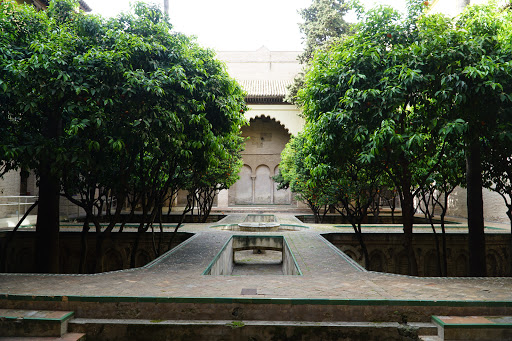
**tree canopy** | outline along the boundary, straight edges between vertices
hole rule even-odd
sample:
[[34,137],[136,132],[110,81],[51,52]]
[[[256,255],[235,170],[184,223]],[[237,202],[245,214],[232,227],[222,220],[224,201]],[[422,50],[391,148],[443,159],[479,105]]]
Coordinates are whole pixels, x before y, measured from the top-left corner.
[[[468,204],[481,201],[480,140],[485,136],[492,136],[508,118],[504,116],[510,103],[509,86],[511,80],[509,44],[507,29],[510,25],[510,14],[506,11],[500,11],[492,5],[468,7],[458,19],[425,13],[427,2],[411,1],[408,7],[408,13],[404,15],[388,7],[380,6],[365,12],[354,35],[332,43],[328,49],[317,51],[306,75],[303,89],[298,92],[298,102],[302,107],[306,120],[305,139],[313,140],[310,159],[321,160],[313,177],[329,175],[329,179],[338,180],[350,175],[355,166],[347,160],[354,160],[364,165],[357,174],[369,171],[386,183],[391,183],[399,194],[404,221],[405,245],[409,261],[409,273],[416,274],[417,268],[412,242],[413,234],[414,198],[440,173],[440,167],[448,167],[451,158],[461,153],[451,149],[461,148],[466,157],[467,169]],[[471,275],[485,274],[485,240],[483,234],[482,204],[468,208],[477,217],[469,216],[469,246]],[[319,172],[318,169],[338,169],[339,173]],[[347,149],[356,151],[356,157],[346,154]],[[464,143],[451,143],[458,137],[463,138]]]
[[[28,7],[5,1],[0,4],[0,38],[2,42],[0,53],[0,96],[7,104],[2,109],[7,134],[2,134],[0,158],[4,169],[15,168],[33,169],[37,174],[40,191],[40,205],[37,228],[42,239],[38,270],[56,272],[58,265],[58,199],[61,192],[67,195],[82,194],[77,203],[89,210],[101,200],[96,193],[115,195],[121,204],[127,196],[146,207],[148,218],[153,219],[170,191],[186,187],[190,174],[205,174],[209,168],[229,162],[236,165],[241,141],[239,129],[244,123],[243,113],[246,109],[243,90],[227,73],[223,64],[215,59],[215,52],[199,47],[193,39],[173,31],[167,16],[155,7],[141,3],[134,4],[133,13],[125,13],[115,18],[107,19],[75,11],[78,1],[62,0],[51,2],[47,12],[38,12]],[[234,181],[231,173],[218,172],[211,181],[228,185]]]

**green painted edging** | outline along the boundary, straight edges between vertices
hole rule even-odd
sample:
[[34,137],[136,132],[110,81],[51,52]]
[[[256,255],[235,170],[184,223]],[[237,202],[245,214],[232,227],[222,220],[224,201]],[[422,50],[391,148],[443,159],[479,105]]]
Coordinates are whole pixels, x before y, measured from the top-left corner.
[[[376,228],[386,228],[401,229],[404,227],[400,224],[390,225],[374,225],[376,224],[368,225],[362,224],[361,227]],[[468,229],[468,225],[462,225],[460,226],[445,226],[445,229]],[[345,228],[349,227],[352,228],[352,225],[348,224],[343,224],[339,225],[334,225],[335,228]],[[489,226],[484,226],[485,229],[494,230],[506,230],[503,228]],[[431,226],[428,226],[414,225],[415,230],[416,229],[431,229]],[[442,227],[435,225],[436,229],[437,229]]]
[[[73,223],[60,223],[60,227],[83,227],[83,224]],[[141,225],[138,223],[127,223],[123,226],[128,227],[137,227]],[[178,225],[174,223],[163,223],[162,225],[165,227],[175,227]],[[113,227],[120,227],[120,225],[122,224],[118,223]],[[102,226],[108,226],[108,224],[99,224]],[[184,224],[180,225],[183,226]]]
[[285,236],[283,236],[283,240],[286,247],[289,251],[291,255],[296,268],[298,271],[298,275],[300,276],[304,275],[303,274],[297,262],[293,252],[289,245]]
[[287,242],[286,237],[279,235],[232,235],[226,242],[214,258],[209,264],[205,271],[203,271],[202,275],[209,275],[209,271],[210,272],[213,265],[220,257],[231,240],[236,237],[245,238],[247,237],[252,238],[264,237],[267,238],[282,238],[284,243],[290,252],[292,256],[295,265],[299,273],[299,277],[303,275],[297,262],[292,250]]
[[256,238],[260,237],[271,238],[277,239],[282,238],[284,239],[284,236],[280,235],[270,235],[252,234],[245,234],[243,235],[232,235],[232,239],[233,237],[246,238]]
[[279,304],[302,305],[329,305],[352,306],[410,306],[433,307],[493,307],[512,308],[512,301],[452,301],[444,300],[440,301],[414,300],[371,300],[351,299],[287,298],[250,298],[208,297],[154,297],[150,296],[146,297],[124,296],[48,296],[18,295],[2,294],[0,297],[0,302],[4,300],[11,301],[63,302],[111,303],[180,303],[235,304]]
[[209,275],[210,271],[211,272],[212,265],[215,264],[220,257],[220,256],[224,251],[231,240],[232,240],[233,236],[231,236],[224,244],[220,250],[209,264],[207,268],[203,271],[202,275]]
[[447,323],[443,321],[436,316],[432,316],[432,321],[441,326],[445,329],[459,329],[457,328],[466,329],[512,329],[512,324],[508,323],[495,323],[467,324]]
[[[305,225],[291,224],[280,224],[280,226],[287,226],[298,227],[308,229],[311,227]],[[284,230],[283,232],[285,232]]]
[[[44,321],[51,321],[60,322],[65,321],[73,317],[74,316],[74,312],[69,312],[62,317],[60,318],[48,318],[28,317],[21,317],[21,319],[25,320]],[[11,320],[16,320],[20,318],[20,316],[0,316],[0,318],[6,319],[8,320],[13,319]]]
[[189,243],[199,235],[197,234],[192,234],[192,236],[191,236],[170,250],[169,250],[163,254],[152,261],[141,267],[135,268],[126,269],[124,270],[138,269],[140,268],[149,269],[158,264],[165,259],[175,252],[177,251]]
[[[233,223],[229,224],[219,224],[210,226],[207,228],[216,228],[221,227],[239,225],[236,223]],[[287,226],[298,227],[306,229],[309,229],[310,227],[305,225],[291,224],[281,224],[280,222],[280,226]],[[277,232],[288,232],[286,231],[274,231]],[[245,232],[243,231],[236,231],[239,232]],[[248,232],[250,231],[245,231]]]

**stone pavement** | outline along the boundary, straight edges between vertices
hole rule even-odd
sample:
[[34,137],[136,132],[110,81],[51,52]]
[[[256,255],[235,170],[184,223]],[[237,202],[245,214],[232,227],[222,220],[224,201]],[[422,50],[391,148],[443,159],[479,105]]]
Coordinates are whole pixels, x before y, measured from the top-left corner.
[[[245,214],[233,214],[214,224],[186,224],[180,231],[196,233],[192,237],[148,267],[93,275],[45,275],[23,274],[0,274],[0,295],[83,296],[163,297],[228,298],[243,298],[307,299],[312,298],[327,299],[374,300],[477,301],[512,302],[512,278],[422,278],[363,271],[327,242],[320,234],[330,232],[352,231],[350,226],[342,229],[329,225],[311,225],[301,231],[264,233],[285,236],[302,272],[303,276],[261,275],[204,276],[203,272],[231,235],[252,234],[243,232],[220,231],[209,226],[242,222]],[[275,214],[279,223],[304,225],[293,216],[284,214]],[[256,296],[242,295],[242,289],[256,289]],[[397,228],[388,228],[397,232]]]

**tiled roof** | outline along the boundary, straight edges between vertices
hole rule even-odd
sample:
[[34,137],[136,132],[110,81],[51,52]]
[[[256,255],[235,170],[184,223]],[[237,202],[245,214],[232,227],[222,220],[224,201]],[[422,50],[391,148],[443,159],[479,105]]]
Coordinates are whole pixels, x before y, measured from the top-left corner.
[[292,82],[292,80],[239,80],[240,85],[242,86],[247,93],[247,100],[253,100],[273,101],[277,100],[281,101],[287,93],[287,88]]

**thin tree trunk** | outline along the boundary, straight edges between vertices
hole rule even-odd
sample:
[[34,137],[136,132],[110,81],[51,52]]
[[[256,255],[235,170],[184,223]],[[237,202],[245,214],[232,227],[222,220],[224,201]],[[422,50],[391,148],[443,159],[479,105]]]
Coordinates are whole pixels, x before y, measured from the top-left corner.
[[396,201],[396,196],[395,194],[392,198],[391,209],[391,216],[392,224],[395,224],[395,217]]
[[509,263],[508,261],[509,267],[509,276],[511,276],[512,278],[512,206],[508,206],[507,215],[509,218],[511,227],[511,231],[509,243],[509,248],[510,246],[509,253]]
[[[441,258],[442,260],[439,238],[436,231],[434,222],[433,217],[434,219],[434,213],[435,207],[432,198],[432,212],[429,208],[429,201],[431,200],[426,198],[426,193],[422,192],[422,200],[425,205],[425,216],[428,220],[432,230],[434,236],[434,240],[436,249],[437,261],[437,273],[439,277],[443,275],[442,267],[442,263]],[[431,198],[434,194],[429,192]]]
[[365,261],[365,267],[367,270],[371,270],[370,266],[371,267],[369,255],[366,245],[364,241],[361,229],[361,223],[356,223],[358,224],[352,224],[359,242],[360,246],[361,246]]
[[79,266],[78,273],[83,274],[86,272],[86,265],[88,249],[88,233],[90,229],[89,224],[89,218],[90,217],[86,216],[83,226],[81,236],[81,250]]
[[104,235],[101,230],[101,224],[98,219],[91,214],[91,217],[95,226],[96,231],[95,236],[96,234],[95,255],[95,263],[94,268],[95,273],[100,273],[104,271],[103,262],[104,251],[103,249]]
[[448,207],[448,198],[451,193],[452,193],[453,189],[451,191],[447,192],[444,193],[444,206],[441,207],[442,211],[440,217],[440,221],[442,232],[442,238],[443,260],[443,270],[444,268],[443,276],[447,277],[448,275],[447,254],[447,243],[446,239],[445,220],[446,215]]
[[410,182],[408,178],[404,178],[402,185],[403,190],[402,207],[403,230],[404,232],[404,246],[408,259],[408,274],[414,276],[418,275],[418,270],[416,258],[413,245],[413,228],[414,210],[414,206],[413,197],[410,191],[411,186]]
[[[467,195],[468,229],[469,274],[474,277],[482,277],[486,276],[486,258],[483,210],[482,186],[481,165],[480,142],[477,135],[469,140],[467,148],[466,159]],[[469,136],[475,135],[470,132]]]
[[448,275],[447,254],[447,243],[446,239],[445,220],[445,212],[443,212],[440,217],[440,223],[442,231],[442,248],[443,256],[442,260],[443,264],[443,276],[447,277]]
[[58,273],[60,269],[59,238],[59,208],[60,190],[59,179],[52,175],[50,170],[51,166],[49,161],[41,161],[41,165],[39,183],[39,206],[36,227],[36,238],[35,267],[34,272],[41,273]]
[[188,211],[192,209],[193,211],[193,207],[190,199],[189,199],[186,206],[181,215],[180,220],[176,226],[169,240],[168,245],[168,249],[169,251],[172,247],[172,243],[174,240],[178,230],[181,226],[182,225],[186,215],[188,212]]

